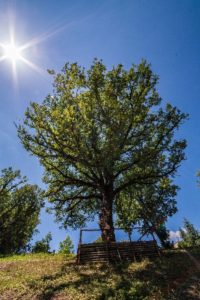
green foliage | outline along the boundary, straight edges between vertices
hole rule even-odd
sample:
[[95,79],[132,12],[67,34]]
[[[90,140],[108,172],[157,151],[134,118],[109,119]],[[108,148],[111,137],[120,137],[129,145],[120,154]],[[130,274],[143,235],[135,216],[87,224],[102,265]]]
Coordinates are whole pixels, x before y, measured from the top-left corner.
[[200,246],[200,231],[196,229],[195,228],[193,224],[191,223],[186,219],[184,219],[184,227],[183,229],[179,229],[180,231],[180,235],[182,239],[183,240],[178,243],[179,247],[184,248],[189,247]]
[[31,185],[27,183],[27,179],[25,177],[21,177],[20,171],[13,171],[12,168],[2,170],[0,177],[0,253],[3,254],[18,253],[22,251],[25,251],[35,231],[36,227],[39,223],[39,216],[40,210],[43,205],[41,194],[41,190],[35,185]]
[[[113,213],[121,213],[119,207],[129,206],[131,202],[131,214],[126,213],[131,221],[141,217],[134,211],[136,206],[144,206],[133,198],[129,198],[125,194],[136,190],[153,189],[153,194],[158,193],[157,188],[164,181],[171,180],[184,157],[185,140],[176,140],[173,135],[187,116],[178,109],[169,104],[164,107],[156,88],[158,78],[152,71],[150,65],[143,61],[137,66],[133,65],[127,70],[120,64],[110,70],[99,60],[95,59],[92,65],[88,71],[74,63],[65,65],[61,73],[50,72],[54,77],[54,95],[48,95],[41,104],[33,102],[27,110],[25,116],[24,124],[18,126],[18,134],[26,150],[38,157],[45,170],[44,182],[49,186],[46,194],[53,205],[58,221],[62,221],[65,227],[69,226],[76,228],[85,225],[85,221],[92,220],[98,215],[100,219],[100,226],[105,235],[104,228],[113,229]],[[153,196],[148,206],[156,206],[159,211],[164,205],[168,211],[163,214],[169,216],[175,212],[175,205],[174,200],[159,198]]]
[[58,253],[59,251],[59,253],[68,254],[74,253],[74,246],[72,241],[68,235],[65,240],[62,242],[60,242],[59,249]]
[[50,231],[42,240],[38,241],[36,241],[34,245],[32,247],[32,253],[50,253],[51,251],[50,252],[51,246],[50,248],[50,243],[52,239],[52,235]]
[[160,240],[162,247],[165,247],[163,248],[168,249],[173,248],[173,242],[170,241],[169,229],[168,231],[165,224],[163,224],[159,226],[155,229],[155,232]]
[[116,222],[119,227],[126,228],[132,228],[137,222],[142,228],[142,232],[154,232],[159,238],[163,247],[170,247],[169,238],[169,234],[166,228],[163,224],[167,221],[167,218],[173,215],[177,211],[176,204],[176,198],[178,187],[172,183],[172,181],[168,178],[163,178],[153,185],[145,185],[142,187],[136,185],[123,191],[117,201],[117,213],[118,217]]

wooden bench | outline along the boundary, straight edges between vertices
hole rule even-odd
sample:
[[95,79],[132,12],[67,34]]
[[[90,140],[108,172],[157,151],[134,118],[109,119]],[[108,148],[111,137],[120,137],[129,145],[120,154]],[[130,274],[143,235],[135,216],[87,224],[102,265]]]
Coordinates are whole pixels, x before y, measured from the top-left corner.
[[151,241],[147,241],[115,242],[111,242],[107,243],[103,242],[99,243],[79,244],[77,254],[77,263],[82,264],[94,262],[107,262],[112,263],[116,262],[135,261],[140,260],[145,257],[149,257],[150,258],[155,257],[161,255],[156,241],[151,239]]

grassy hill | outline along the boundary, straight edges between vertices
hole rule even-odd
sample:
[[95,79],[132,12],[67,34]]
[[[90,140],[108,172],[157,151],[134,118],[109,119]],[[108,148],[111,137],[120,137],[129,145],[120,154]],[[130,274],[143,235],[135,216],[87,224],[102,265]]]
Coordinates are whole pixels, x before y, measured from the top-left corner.
[[200,299],[200,249],[186,251],[181,250],[171,251],[167,251],[163,254],[162,258],[151,261],[146,259],[141,262],[117,265],[113,266],[105,264],[77,266],[73,257],[68,257],[58,254],[31,254],[0,258],[0,300],[15,299],[33,300],[40,299],[60,299],[72,300],[96,299],[100,300],[107,299],[114,299],[118,300],[129,299],[153,299],[157,300],[162,299],[178,299],[182,300],[187,299]]

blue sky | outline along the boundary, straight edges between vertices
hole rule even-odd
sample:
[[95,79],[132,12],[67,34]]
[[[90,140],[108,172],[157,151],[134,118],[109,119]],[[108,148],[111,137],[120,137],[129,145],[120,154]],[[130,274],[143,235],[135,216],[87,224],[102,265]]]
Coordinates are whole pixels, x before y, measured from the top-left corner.
[[[24,51],[24,56],[32,63],[40,67],[40,70],[35,70],[23,63],[17,64],[17,83],[13,78],[11,63],[7,60],[0,62],[0,169],[11,166],[15,169],[20,169],[23,175],[27,175],[31,183],[36,183],[42,186],[41,178],[43,171],[37,160],[26,153],[19,141],[14,123],[23,119],[23,114],[30,101],[42,101],[46,95],[52,91],[52,78],[44,71],[49,68],[59,71],[66,62],[77,62],[86,67],[90,65],[94,57],[102,58],[108,67],[121,63],[127,68],[133,63],[139,63],[143,57],[151,64],[153,69],[160,77],[158,88],[160,94],[164,102],[169,102],[178,107],[184,112],[189,113],[190,118],[180,129],[178,135],[187,139],[188,145],[186,152],[187,160],[182,165],[178,172],[176,180],[181,189],[178,195],[178,213],[169,220],[168,225],[169,229],[175,231],[182,225],[183,218],[187,217],[196,227],[200,228],[200,189],[197,185],[196,173],[200,167],[200,55],[200,0],[194,0],[167,0],[101,0],[74,1],[62,0],[57,1],[39,0],[30,1],[24,0],[13,1],[5,0],[0,0],[0,43],[5,43],[9,41],[9,24],[14,24],[16,44],[21,45],[33,39],[41,41]],[[41,217],[40,234],[35,238],[41,238],[50,230],[53,235],[52,248],[56,249],[59,241],[64,239],[66,234],[65,230],[59,230],[58,225],[53,222],[53,217],[43,212]],[[78,237],[78,232],[70,232],[71,237],[76,244]]]

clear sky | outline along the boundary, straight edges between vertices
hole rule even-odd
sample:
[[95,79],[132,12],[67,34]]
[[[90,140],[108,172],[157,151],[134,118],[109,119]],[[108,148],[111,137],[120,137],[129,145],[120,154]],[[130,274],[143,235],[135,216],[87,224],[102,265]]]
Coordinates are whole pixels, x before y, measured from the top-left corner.
[[[121,63],[128,69],[132,63],[139,63],[143,57],[151,64],[154,72],[160,76],[158,89],[164,102],[168,101],[190,115],[190,119],[181,127],[178,136],[184,137],[188,140],[187,159],[182,165],[178,172],[176,181],[181,188],[178,197],[178,213],[168,221],[168,229],[175,231],[182,225],[183,218],[187,217],[196,227],[200,228],[200,189],[197,185],[196,173],[200,167],[200,25],[200,0],[97,0],[77,1],[61,0],[57,1],[41,0],[28,1],[24,0],[13,1],[5,0],[0,0],[0,43],[9,43],[9,28],[12,23],[14,30],[16,43],[20,46],[31,41],[31,46],[24,50],[24,56],[30,63],[21,62],[16,65],[17,77],[13,77],[11,62],[7,60],[0,61],[0,169],[11,166],[15,169],[20,169],[23,175],[27,175],[31,183],[36,183],[42,186],[41,176],[43,171],[37,160],[26,153],[19,141],[14,123],[23,119],[23,114],[30,101],[42,101],[46,95],[52,91],[51,77],[44,71],[49,68],[59,71],[65,62],[77,62],[86,67],[90,65],[94,57],[102,58],[108,67]],[[53,217],[43,212],[41,217],[40,234],[35,238],[41,238],[50,230],[53,235],[52,248],[56,249],[59,241],[64,239],[66,232],[53,222]],[[70,235],[76,244],[78,232],[71,232]]]

